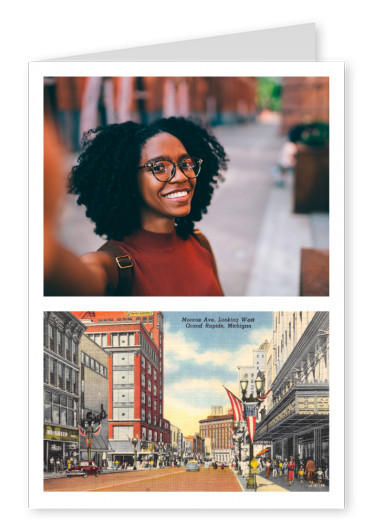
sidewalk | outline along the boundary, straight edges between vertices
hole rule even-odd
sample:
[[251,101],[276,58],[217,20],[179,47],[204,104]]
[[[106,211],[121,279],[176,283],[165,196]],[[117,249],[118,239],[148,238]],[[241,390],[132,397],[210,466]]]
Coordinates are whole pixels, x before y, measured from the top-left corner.
[[265,210],[264,216],[255,251],[253,264],[245,293],[249,296],[278,296],[299,295],[301,248],[308,248],[329,249],[329,215],[324,213],[304,214],[293,214],[293,179],[291,175],[286,181],[284,187],[273,186],[270,191]]
[[[287,492],[287,489],[257,474],[256,477],[256,492]],[[248,478],[238,474],[236,470],[232,469],[241,487],[244,492],[255,492],[250,489],[247,489],[247,484]]]
[[[308,482],[304,479],[302,484],[299,479],[295,478],[291,485],[288,484],[288,481],[285,481],[284,477],[278,477],[274,478],[270,475],[268,479],[265,478],[265,470],[261,474],[256,476],[257,480],[257,492],[277,492],[281,491],[288,492],[328,492],[330,487],[326,486],[318,487],[317,482],[314,483],[314,487],[309,487]],[[242,476],[238,476],[241,482],[241,484],[245,486],[245,490],[249,492],[246,488],[247,478],[243,478]]]

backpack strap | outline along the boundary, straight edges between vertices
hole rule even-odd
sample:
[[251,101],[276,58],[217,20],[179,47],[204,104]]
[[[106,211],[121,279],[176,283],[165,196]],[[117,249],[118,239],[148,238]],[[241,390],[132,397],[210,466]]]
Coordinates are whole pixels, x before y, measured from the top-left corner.
[[204,248],[209,252],[213,269],[214,274],[222,293],[222,295],[224,295],[220,282],[216,264],[216,261],[212,249],[208,240],[204,235],[199,229],[194,229],[193,235],[203,248]]
[[100,252],[105,252],[109,254],[114,258],[119,274],[119,281],[115,292],[110,294],[116,296],[130,296],[132,291],[133,276],[134,270],[134,264],[130,255],[124,255],[124,251],[112,241],[108,241],[97,250]]

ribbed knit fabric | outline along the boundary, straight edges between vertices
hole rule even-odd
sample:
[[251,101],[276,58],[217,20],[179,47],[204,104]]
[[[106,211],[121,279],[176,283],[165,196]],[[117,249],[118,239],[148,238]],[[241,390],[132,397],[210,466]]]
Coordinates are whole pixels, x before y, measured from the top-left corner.
[[222,296],[221,290],[213,272],[210,253],[202,247],[195,237],[190,235],[187,240],[182,240],[175,232],[166,234],[150,232],[140,229],[120,242],[115,242],[125,253],[130,255],[134,264],[134,274],[132,288],[132,296]]

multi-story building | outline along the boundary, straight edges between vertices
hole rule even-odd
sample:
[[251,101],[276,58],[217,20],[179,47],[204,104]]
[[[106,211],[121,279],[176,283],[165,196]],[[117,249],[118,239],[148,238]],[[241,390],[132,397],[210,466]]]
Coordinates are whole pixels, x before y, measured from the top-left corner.
[[[210,443],[212,458],[219,462],[230,462],[231,459],[232,435],[234,428],[233,415],[230,410],[227,414],[211,415],[204,419],[199,421],[200,429],[200,438],[206,440],[208,439],[212,442]],[[217,408],[213,411],[223,413],[223,408]]]
[[270,386],[271,396],[265,416],[256,427],[255,441],[272,445],[272,456],[283,459],[292,456],[303,463],[312,456],[317,466],[326,467],[329,461],[329,312],[279,312],[274,314],[273,349],[272,362],[274,369],[269,371],[273,378]]
[[43,453],[45,470],[54,468],[58,460],[64,467],[68,458],[72,462],[79,460],[79,433],[78,429],[79,413],[79,341],[85,329],[84,325],[69,312],[44,312],[44,319],[44,446]]
[[[80,426],[86,429],[96,427],[101,425],[99,434],[93,437],[90,455],[91,459],[96,461],[97,465],[101,466],[106,462],[108,447],[108,354],[94,341],[84,334],[81,338],[79,346],[80,352]],[[88,451],[86,437],[80,436],[80,455],[82,459],[88,459]]]
[[[109,459],[133,463],[134,448],[131,440],[135,438],[152,443],[170,443],[170,425],[163,415],[164,408],[163,383],[164,378],[163,357],[163,314],[159,312],[74,312],[87,327],[86,334],[108,354],[108,419]],[[141,450],[140,441],[137,446],[137,453]]]

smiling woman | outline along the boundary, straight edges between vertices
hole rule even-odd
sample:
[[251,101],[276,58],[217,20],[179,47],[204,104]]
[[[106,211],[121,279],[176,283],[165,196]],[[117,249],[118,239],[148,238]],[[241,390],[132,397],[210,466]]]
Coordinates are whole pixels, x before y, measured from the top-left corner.
[[77,195],[77,204],[86,206],[86,214],[95,224],[95,234],[107,237],[107,242],[95,252],[87,253],[79,259],[81,266],[87,269],[87,282],[52,282],[45,284],[45,294],[50,295],[185,296],[223,296],[219,281],[214,257],[208,240],[193,226],[207,211],[215,185],[222,177],[220,171],[227,168],[227,158],[223,147],[202,127],[184,118],[160,119],[148,126],[130,122],[109,125],[88,131],[84,136],[84,150],[70,173],[68,187],[69,192]]

